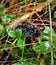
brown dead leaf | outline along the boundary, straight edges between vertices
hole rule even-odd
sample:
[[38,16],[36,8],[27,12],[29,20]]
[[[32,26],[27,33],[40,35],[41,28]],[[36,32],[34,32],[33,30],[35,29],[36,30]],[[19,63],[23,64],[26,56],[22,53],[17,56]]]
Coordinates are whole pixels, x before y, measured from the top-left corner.
[[11,9],[6,9],[8,10],[4,13],[9,13],[13,12],[15,8],[9,8]]
[[36,11],[41,12],[41,10],[48,4],[45,2],[43,3],[38,3],[38,5],[36,6],[30,7],[30,6],[26,8],[27,13],[28,12],[32,12],[33,10]]
[[11,5],[12,5],[18,2],[20,0],[11,0],[10,6]]
[[11,22],[9,26],[11,29],[16,27],[18,24],[20,22],[24,20],[24,21],[28,19],[31,13],[29,13],[25,15],[20,18],[19,17],[17,18],[13,21],[12,20],[12,24]]
[[46,2],[42,2],[44,3],[38,3],[38,5],[36,5],[38,6],[31,8],[35,10],[33,11],[28,13],[19,18],[20,17],[16,18],[13,22],[12,20],[12,23],[10,23],[9,27],[12,29],[16,27],[17,27],[17,26],[19,23],[20,22],[27,20],[29,17],[33,15],[37,12],[41,12],[43,8],[44,8],[49,4]]
[[11,29],[15,27],[19,24],[19,22],[27,20],[28,18],[37,12],[41,12],[42,9],[47,6],[47,2],[43,2],[45,3],[39,3],[35,9],[35,11],[33,12],[28,13],[25,15],[23,15],[20,19],[19,17],[17,18],[13,21],[12,20],[12,24],[11,22],[9,26]]

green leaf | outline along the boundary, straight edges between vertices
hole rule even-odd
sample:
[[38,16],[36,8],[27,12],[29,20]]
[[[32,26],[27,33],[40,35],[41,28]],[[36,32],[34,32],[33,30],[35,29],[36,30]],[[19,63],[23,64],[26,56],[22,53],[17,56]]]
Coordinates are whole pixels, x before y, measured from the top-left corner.
[[49,42],[45,42],[46,49],[50,48],[50,46]]
[[54,13],[54,18],[56,18],[56,10]]
[[41,53],[40,45],[34,44],[33,46],[33,50],[37,53]]
[[10,30],[8,33],[9,36],[13,38],[17,38],[16,37],[15,31]]
[[46,35],[42,34],[44,35],[42,35],[38,38],[42,39],[40,40],[43,41],[41,40],[48,41],[50,40],[50,37]]
[[0,26],[0,30],[4,30],[4,27],[1,23]]
[[4,32],[0,32],[0,41],[4,38],[5,34]]
[[22,62],[20,63],[18,62],[11,65],[37,65],[29,62]]
[[11,30],[10,29],[7,25],[5,28],[7,33]]
[[44,29],[43,34],[49,34],[50,30],[50,27],[46,26],[45,27],[45,31]]
[[43,42],[39,45],[37,44],[33,45],[33,50],[38,53],[45,54],[49,53],[50,51],[50,46],[49,42]]
[[23,47],[23,40],[21,39],[19,39],[17,43],[17,46],[21,48]]
[[17,46],[21,48],[24,46],[25,46],[25,38],[24,40],[20,39],[18,39]]
[[9,4],[11,1],[12,0],[8,0]]
[[7,32],[10,37],[15,38],[21,38],[22,34],[22,30],[20,29],[14,31],[12,30],[9,31],[9,29],[6,30],[9,32]]
[[12,21],[13,17],[13,15],[9,14],[4,14],[1,16],[3,23],[8,23]]
[[54,33],[52,34],[53,42],[56,42],[56,34]]
[[45,61],[45,65],[51,65],[50,57],[49,53],[47,56],[46,54]]
[[56,42],[53,42],[52,45],[56,50]]
[[0,32],[1,34],[4,30],[4,27],[1,23],[0,25]]
[[18,39],[17,46],[21,48],[24,46],[25,46],[25,41],[26,37],[24,33],[23,35],[21,30],[18,38],[17,36]]
[[24,0],[23,2],[26,4],[29,0]]
[[22,34],[22,30],[20,29],[16,30],[15,29],[15,33],[17,38],[21,38]]
[[0,4],[0,8],[4,8],[4,4]]
[[56,48],[54,51],[54,58],[56,58]]

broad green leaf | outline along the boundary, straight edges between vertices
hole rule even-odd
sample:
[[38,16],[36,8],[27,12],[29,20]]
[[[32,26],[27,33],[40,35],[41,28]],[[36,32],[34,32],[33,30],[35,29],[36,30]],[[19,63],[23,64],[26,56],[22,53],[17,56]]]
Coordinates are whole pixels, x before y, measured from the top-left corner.
[[4,30],[4,27],[1,23],[0,26],[0,30]]
[[45,42],[46,49],[51,48],[51,46],[50,46],[49,42]]
[[56,34],[54,33],[52,34],[53,42],[56,42]]
[[1,33],[0,31],[0,40],[2,40],[4,38],[5,34],[4,32]]
[[4,8],[5,7],[4,4],[0,4],[0,8]]
[[33,46],[33,50],[37,53],[41,53],[41,50],[40,45],[34,44]]
[[50,37],[46,35],[43,34],[43,35],[39,37],[41,40],[42,42],[42,40],[47,41],[51,40],[50,39]]
[[44,29],[43,34],[49,34],[50,30],[50,27],[46,26],[45,27],[45,31]]
[[8,32],[8,35],[13,38],[17,38],[16,37],[15,31],[12,31],[12,30]]
[[22,36],[22,30],[20,29],[16,30],[15,31],[16,37],[19,38]]
[[12,21],[13,17],[13,15],[9,14],[3,14],[1,17],[4,24],[6,24]]
[[21,48],[24,46],[25,46],[25,40],[19,39],[18,38],[17,46]]
[[54,18],[56,18],[56,10],[54,13]]
[[39,45],[37,44],[33,45],[33,50],[38,53],[45,54],[49,53],[50,51],[50,46],[49,42],[43,42]]
[[50,51],[50,46],[49,42],[44,42],[46,43],[41,44],[40,48],[41,46],[41,50],[42,54],[48,54]]
[[5,28],[7,33],[11,30],[10,29],[7,25]]
[[21,38],[22,34],[22,30],[21,29],[17,30],[13,30],[15,31],[11,30],[9,31],[9,29],[7,29],[8,32],[7,32],[10,37],[15,38]]

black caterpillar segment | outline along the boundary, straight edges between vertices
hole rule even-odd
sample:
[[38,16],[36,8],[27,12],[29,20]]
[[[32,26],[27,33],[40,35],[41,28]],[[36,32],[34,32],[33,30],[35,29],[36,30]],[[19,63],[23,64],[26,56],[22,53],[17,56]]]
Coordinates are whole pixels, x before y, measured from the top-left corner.
[[41,33],[40,26],[37,26],[36,24],[29,22],[20,22],[16,28],[14,30],[20,29],[24,32],[32,36],[36,37],[40,36]]

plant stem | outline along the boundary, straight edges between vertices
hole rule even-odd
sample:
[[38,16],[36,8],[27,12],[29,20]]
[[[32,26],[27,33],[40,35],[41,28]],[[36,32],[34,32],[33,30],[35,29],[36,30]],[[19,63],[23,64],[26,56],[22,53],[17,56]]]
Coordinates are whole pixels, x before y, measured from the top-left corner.
[[22,48],[22,56],[21,61],[23,61],[24,56],[24,52],[25,44],[26,38],[25,36]]
[[52,41],[53,43],[52,36],[52,23],[51,12],[50,1],[52,0],[48,0],[48,1],[49,13],[50,25],[50,38],[51,50],[51,65],[54,65],[54,61],[53,54],[53,50]]

